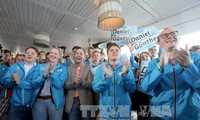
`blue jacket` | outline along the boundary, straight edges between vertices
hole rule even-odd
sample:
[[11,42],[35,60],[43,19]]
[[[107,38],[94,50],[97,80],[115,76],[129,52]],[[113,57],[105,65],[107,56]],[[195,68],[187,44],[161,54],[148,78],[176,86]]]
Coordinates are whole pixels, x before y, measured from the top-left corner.
[[0,94],[1,92],[3,87],[2,84],[2,79],[5,75],[8,70],[8,67],[4,65],[0,64]]
[[143,80],[141,86],[145,92],[153,92],[153,98],[152,98],[150,103],[152,108],[151,107],[151,112],[156,115],[160,117],[164,117],[165,115],[165,119],[170,120],[171,120],[175,117],[179,120],[195,120],[199,118],[200,112],[199,106],[200,104],[200,97],[198,97],[200,90],[200,54],[197,54],[191,53],[191,59],[193,60],[193,64],[192,64],[185,69],[183,68],[177,63],[173,66],[169,63],[166,64],[161,72],[158,69],[159,58],[155,59],[150,62]]
[[64,64],[64,66],[68,67],[72,64],[71,60],[67,60]]
[[[54,102],[57,108],[59,108],[63,107],[65,103],[64,88],[64,84],[67,78],[67,71],[66,67],[62,65],[59,62],[53,72],[53,73],[49,75],[49,76],[51,80],[51,92],[53,99]],[[38,96],[39,91],[42,87],[44,83],[45,79],[43,77],[47,64],[50,64],[48,63],[44,64],[40,64],[39,67],[40,68],[37,72],[36,74],[37,78],[32,81],[32,84],[35,89],[34,94],[32,99],[32,103],[34,103],[34,100],[35,102],[37,96]]]
[[[127,74],[125,75],[127,76],[121,76],[119,73],[121,72],[123,65],[119,64],[114,71],[112,68],[113,73],[112,77],[108,78],[105,77],[105,73],[102,67],[103,66],[99,66],[94,76],[94,80],[92,84],[93,89],[96,93],[100,93],[100,97],[99,104],[100,106],[104,105],[103,106],[109,105],[111,106],[120,105],[126,105],[130,107],[131,105],[131,101],[129,95],[130,92],[134,92],[135,88],[136,90],[135,79],[133,73],[131,69],[129,69]],[[100,109],[100,113],[102,113],[102,115],[106,115],[101,111]],[[107,62],[106,65],[107,68],[109,66]]]
[[[67,60],[63,65],[67,67],[68,67],[72,64],[71,60]],[[88,59],[85,59],[84,64],[90,65],[90,63]],[[76,60],[77,59],[73,58],[73,61],[76,62]]]
[[131,53],[130,60],[131,65],[134,69],[138,69],[139,68],[138,64],[134,59],[135,56],[132,54]]
[[[9,69],[5,76],[4,76],[2,80],[2,84],[8,88],[13,88],[12,93],[12,95],[10,101],[11,105],[16,106],[29,106],[31,105],[31,101],[34,89],[31,84],[31,81],[36,78],[33,77],[35,77],[34,74],[37,69],[38,65],[37,64],[33,65],[33,66],[28,72],[26,76],[25,75],[25,71],[24,66],[25,62],[20,62],[13,64]],[[13,73],[18,73],[20,77],[20,81],[21,80],[19,85],[12,81],[11,74],[15,74]]]

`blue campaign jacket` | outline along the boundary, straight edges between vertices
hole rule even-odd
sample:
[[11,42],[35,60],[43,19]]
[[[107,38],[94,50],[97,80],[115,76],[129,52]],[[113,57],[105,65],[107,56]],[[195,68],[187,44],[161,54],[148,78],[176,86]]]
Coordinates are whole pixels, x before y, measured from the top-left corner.
[[4,65],[0,64],[0,94],[3,88],[2,83],[2,79],[5,75],[8,70],[8,67]]
[[135,56],[132,54],[131,53],[130,60],[131,65],[134,69],[138,69],[139,68],[138,64],[134,59]]
[[[130,92],[134,92],[135,88],[136,90],[135,79],[131,69],[129,69],[127,75],[125,76],[124,77],[119,74],[121,72],[123,65],[119,64],[114,71],[112,68],[113,74],[111,78],[106,78],[105,75],[104,71],[102,67],[103,66],[99,66],[94,76],[94,80],[92,84],[92,86],[93,90],[97,93],[100,93],[100,99],[99,104],[102,105],[114,105],[114,103],[117,105],[131,105],[131,101],[129,95]],[[108,64],[108,63],[106,63],[106,67],[110,66]],[[113,90],[116,89],[116,91]]]
[[[200,104],[200,99],[199,95],[200,91],[200,54],[191,53],[191,59],[193,60],[193,64],[191,64],[187,69],[183,68],[177,63],[173,66],[169,63],[167,63],[164,67],[163,71],[159,71],[157,66],[159,62],[159,58],[155,59],[150,62],[148,67],[144,78],[143,79],[141,86],[145,92],[152,92],[153,96],[150,103],[152,108],[151,107],[151,112],[159,117],[162,117],[167,120],[172,120],[175,116],[177,120],[195,120],[199,118],[200,118],[200,108],[199,110]],[[174,109],[175,107],[176,105],[176,109]]]
[[[65,82],[67,78],[67,71],[66,67],[62,65],[59,62],[54,70],[54,72],[49,76],[51,80],[51,92],[53,99],[54,102],[57,108],[59,108],[63,107],[65,103],[64,88],[64,86],[63,88]],[[32,84],[35,89],[34,94],[32,99],[32,103],[34,103],[39,92],[39,91],[43,85],[45,80],[43,77],[47,64],[50,64],[48,63],[44,64],[40,64],[39,66],[40,70],[36,73],[37,78],[32,81]]]
[[[13,64],[9,69],[5,76],[3,77],[2,82],[3,85],[8,88],[13,88],[12,93],[12,95],[10,101],[11,105],[16,106],[29,106],[31,105],[31,101],[34,89],[33,88],[31,84],[31,81],[36,78],[33,77],[35,77],[34,74],[37,69],[38,65],[37,63],[29,70],[26,76],[25,77],[25,73],[24,66],[25,62],[20,62]],[[18,73],[20,77],[20,84],[18,85],[14,82],[12,81],[11,74],[15,74],[13,73]]]

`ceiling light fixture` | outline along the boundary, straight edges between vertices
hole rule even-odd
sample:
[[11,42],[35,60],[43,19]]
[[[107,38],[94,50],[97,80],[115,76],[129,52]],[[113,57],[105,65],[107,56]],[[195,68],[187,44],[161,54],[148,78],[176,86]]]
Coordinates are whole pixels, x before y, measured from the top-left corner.
[[113,30],[117,29],[123,26],[125,22],[125,20],[123,18],[122,12],[122,8],[120,4],[120,1],[118,0],[101,0],[99,3],[98,11],[99,10],[98,24],[97,26],[101,29],[110,31]]
[[50,43],[49,33],[43,32],[44,31],[40,32],[39,32],[35,34],[34,39],[33,45],[44,48],[48,48]]

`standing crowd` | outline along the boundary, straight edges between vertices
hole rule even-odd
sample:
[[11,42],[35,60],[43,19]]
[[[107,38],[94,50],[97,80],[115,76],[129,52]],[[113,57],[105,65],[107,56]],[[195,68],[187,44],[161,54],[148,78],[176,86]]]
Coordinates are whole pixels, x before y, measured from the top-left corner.
[[[159,54],[156,46],[144,51],[137,55],[132,54],[133,46],[128,46],[131,53],[130,59],[122,63],[120,60],[121,52],[120,46],[116,43],[110,43],[107,47],[107,59],[105,59],[105,53],[93,50],[95,48],[88,48],[88,57],[86,57],[86,52],[82,47],[74,46],[72,50],[72,54],[69,56],[64,64],[63,61],[62,51],[58,48],[54,47],[47,53],[40,51],[34,47],[28,47],[25,51],[25,55],[19,54],[13,59],[9,50],[3,50],[0,45],[0,89],[1,93],[0,104],[0,119],[17,120],[92,120],[96,119],[107,120],[131,120],[131,111],[137,111],[138,120],[200,120],[200,45],[193,46],[189,50],[187,44],[185,48],[178,48],[179,39],[178,38],[178,32],[170,28],[165,28],[158,36],[158,44],[160,48]],[[146,64],[146,68],[142,70],[144,64]],[[8,117],[1,117],[6,114]]]

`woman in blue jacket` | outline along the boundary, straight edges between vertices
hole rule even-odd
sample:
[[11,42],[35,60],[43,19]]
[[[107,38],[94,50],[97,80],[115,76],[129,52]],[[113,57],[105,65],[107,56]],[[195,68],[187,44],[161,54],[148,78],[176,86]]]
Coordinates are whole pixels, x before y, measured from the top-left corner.
[[30,47],[26,49],[25,54],[25,62],[21,62],[13,64],[9,69],[5,76],[4,76],[2,80],[2,84],[8,88],[13,88],[11,97],[10,102],[11,104],[8,116],[8,120],[30,120],[32,119],[31,108],[31,101],[34,89],[32,85],[31,86],[31,81],[36,78],[35,77],[34,75],[37,70],[38,66],[36,62],[39,52],[35,47]]
[[169,28],[165,28],[158,36],[158,43],[162,48],[163,50],[160,58],[155,59],[149,63],[145,76],[143,79],[141,86],[146,92],[153,92],[153,96],[150,102],[151,106],[150,111],[151,109],[151,114],[150,118],[154,120],[155,119],[178,120],[195,120],[199,119],[200,112],[199,106],[200,100],[199,95],[200,89],[199,85],[200,79],[200,54],[196,54],[194,53],[190,54],[186,45],[186,49],[182,49],[177,48],[178,42],[178,31],[175,31]]
[[108,47],[107,53],[108,55],[108,63],[102,64],[97,70],[95,74],[94,79],[92,86],[95,92],[100,94],[99,107],[100,105],[100,113],[99,117],[103,118],[116,119],[125,119],[130,118],[130,114],[131,102],[129,95],[130,92],[134,92],[135,88],[136,89],[134,76],[130,67],[130,64],[126,63],[123,65],[119,63],[120,53],[120,48],[117,44],[113,43],[111,43]]
[[50,52],[50,62],[43,64],[40,65],[40,70],[39,70],[36,75],[38,77],[32,81],[32,84],[35,89],[34,95],[32,99],[33,105],[32,114],[33,112],[33,120],[47,120],[48,118],[51,120],[62,120],[63,112],[65,101],[64,90],[63,86],[67,77],[67,72],[66,67],[60,64],[59,61],[62,57],[62,53],[60,49],[56,48],[52,48],[52,50]]

